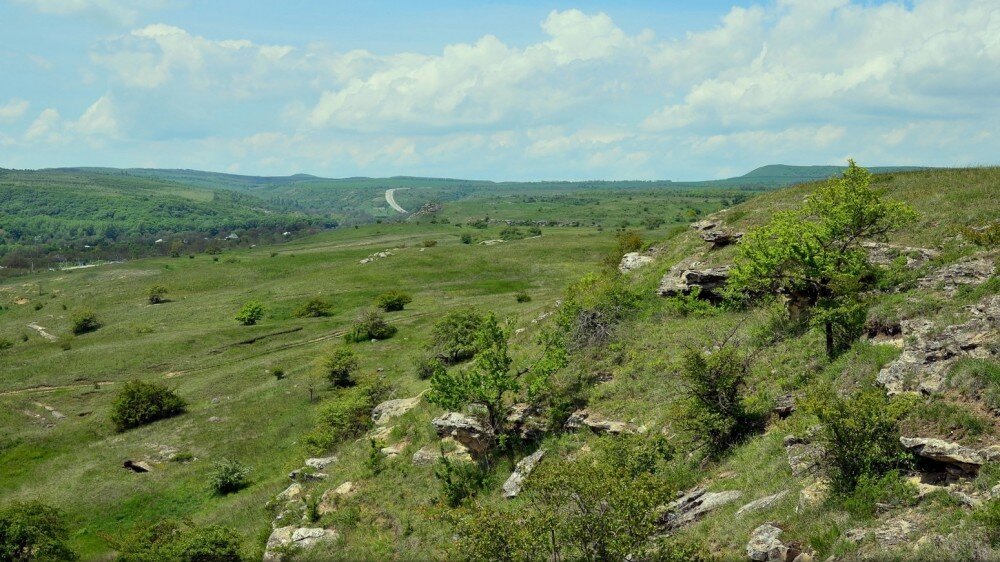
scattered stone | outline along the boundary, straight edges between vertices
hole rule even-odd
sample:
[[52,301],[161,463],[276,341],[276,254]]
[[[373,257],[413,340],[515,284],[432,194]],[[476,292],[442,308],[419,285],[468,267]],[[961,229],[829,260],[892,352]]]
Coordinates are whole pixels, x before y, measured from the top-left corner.
[[856,528],[847,531],[844,535],[844,538],[849,541],[856,543],[858,543],[862,541],[868,536],[869,532],[867,529],[861,528]]
[[905,543],[909,541],[915,529],[914,524],[905,519],[899,518],[895,518],[888,521],[882,526],[873,530],[874,539],[883,547],[897,546]]
[[207,421],[211,423],[217,423],[222,421],[222,418],[217,416],[210,416]]
[[796,508],[796,512],[799,513],[813,509],[822,505],[829,493],[830,487],[830,481],[824,478],[820,478],[806,486],[800,491],[799,499]]
[[705,219],[690,224],[690,227],[695,230],[705,231],[717,227],[717,222],[711,220]]
[[412,464],[419,466],[427,466],[437,463],[442,456],[438,446],[432,445],[426,445],[414,453],[412,457]]
[[801,476],[816,473],[826,452],[820,444],[812,442],[812,435],[817,430],[811,427],[810,434],[804,437],[797,437],[793,435],[787,436],[783,442],[785,446],[789,464],[794,476]]
[[891,266],[900,256],[904,257],[907,268],[916,268],[939,256],[940,252],[931,249],[902,246],[879,242],[869,241],[861,244],[868,254],[868,258],[871,263],[882,266]]
[[394,444],[384,447],[380,449],[381,454],[391,459],[396,457],[402,453],[409,444],[409,440],[404,439]]
[[973,257],[946,266],[918,280],[919,287],[934,290],[939,287],[951,297],[962,285],[978,285],[984,283],[994,274],[995,268],[993,261],[989,258],[983,257],[977,258]]
[[788,494],[788,490],[784,490],[775,494],[758,499],[744,505],[736,512],[736,516],[739,517],[747,513],[751,513],[766,510],[772,508]]
[[781,529],[769,523],[766,523],[756,528],[751,534],[749,541],[746,547],[747,554],[750,560],[760,562],[784,562],[788,553],[788,548],[778,539],[782,533]]
[[280,502],[286,502],[301,499],[304,491],[303,487],[299,482],[294,482],[275,497],[275,501]]
[[901,355],[894,361],[880,370],[876,379],[886,390],[889,396],[905,392],[937,393],[942,389],[947,371],[954,362],[963,357],[980,358],[991,358],[991,347],[1000,341],[1000,295],[994,295],[968,309],[971,317],[967,322],[936,330],[933,323],[925,320],[903,321],[901,325],[906,338]]
[[47,411],[53,418],[57,420],[61,420],[66,419],[65,415],[55,409],[51,406],[38,402],[33,403],[39,407]]
[[417,397],[396,399],[386,401],[379,404],[373,409],[371,417],[373,422],[379,426],[385,425],[392,419],[403,415],[420,403],[421,396],[415,396]]
[[587,409],[581,409],[572,413],[564,426],[569,429],[575,430],[586,427],[598,434],[608,434],[612,435],[629,434],[633,434],[639,432],[637,427],[630,423],[619,421],[609,420]]
[[729,266],[703,269],[687,269],[679,264],[667,272],[662,279],[657,293],[663,297],[673,297],[690,294],[697,288],[699,298],[707,300],[714,303],[722,301],[722,291],[729,277]]
[[512,406],[511,411],[507,418],[508,425],[523,439],[531,441],[539,438],[547,431],[547,425],[539,409],[527,403],[517,403]]
[[348,496],[352,495],[356,491],[356,487],[354,483],[350,481],[345,481],[335,489],[334,488],[333,493],[339,495],[344,496]]
[[136,473],[145,473],[149,472],[153,469],[151,465],[143,461],[124,460],[122,467]]
[[743,234],[741,233],[724,230],[710,230],[701,234],[702,239],[712,245],[713,250],[728,246],[737,242],[742,238]]
[[503,485],[502,489],[504,497],[509,498],[516,497],[520,492],[522,488],[523,482],[530,474],[545,454],[545,449],[540,449],[532,454],[520,460],[517,464],[513,472]]
[[328,456],[330,457],[310,458],[305,461],[305,466],[320,470],[325,468],[338,460],[336,456]]
[[718,492],[708,492],[703,488],[695,488],[682,495],[679,499],[667,505],[658,519],[658,523],[668,531],[676,530],[699,519],[709,512],[737,500],[742,496],[742,492],[737,490]]
[[302,482],[315,482],[324,480],[328,478],[328,475],[320,472],[315,472],[312,468],[305,468],[294,470],[288,474],[290,480]]
[[651,263],[655,260],[653,257],[636,252],[630,252],[623,255],[618,268],[621,273],[626,273],[633,271]]
[[335,540],[339,537],[335,531],[328,529],[287,526],[274,529],[267,541],[263,558],[263,562],[283,562],[288,559],[288,553],[300,549],[306,550],[311,548],[321,541]]
[[505,241],[501,239],[492,239],[490,240],[486,240],[479,243],[481,245],[490,246],[502,243]]
[[472,417],[458,412],[448,412],[434,419],[432,423],[440,437],[450,437],[462,445],[474,455],[482,454],[494,444],[494,435],[492,431],[482,425],[479,421]]
[[780,419],[784,419],[791,415],[795,410],[795,400],[793,394],[786,394],[775,399],[775,404],[772,410]]
[[904,447],[920,457],[944,464],[946,470],[950,473],[958,475],[976,475],[985,460],[979,452],[959,444],[933,438],[913,438],[901,437],[900,441]]
[[389,437],[394,429],[394,426],[390,426],[386,425],[377,427],[369,433],[369,439],[374,441],[381,442],[387,441]]
[[394,255],[391,251],[385,250],[380,252],[374,253],[363,259],[358,263],[365,264],[373,262],[379,259],[387,258],[388,257]]

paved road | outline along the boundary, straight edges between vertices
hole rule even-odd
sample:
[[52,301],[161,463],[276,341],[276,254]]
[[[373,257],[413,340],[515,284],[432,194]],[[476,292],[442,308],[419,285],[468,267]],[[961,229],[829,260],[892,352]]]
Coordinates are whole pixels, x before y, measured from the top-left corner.
[[396,203],[394,196],[394,192],[399,190],[410,189],[408,188],[395,188],[386,190],[385,195],[386,200],[389,205],[394,209],[400,213],[405,214],[409,212]]

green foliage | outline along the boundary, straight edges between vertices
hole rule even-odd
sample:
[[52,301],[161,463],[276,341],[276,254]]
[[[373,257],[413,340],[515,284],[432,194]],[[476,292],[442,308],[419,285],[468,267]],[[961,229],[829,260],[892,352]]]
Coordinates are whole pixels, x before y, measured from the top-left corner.
[[884,474],[878,475],[865,474],[859,477],[852,491],[841,499],[841,503],[846,510],[856,517],[863,518],[871,518],[875,516],[878,506],[887,506],[900,507],[916,504],[917,491],[914,485],[907,481],[894,469]]
[[994,221],[981,227],[965,227],[960,229],[961,235],[975,244],[987,248],[995,248],[1000,246],[1000,221]]
[[245,303],[236,316],[235,318],[240,324],[248,326],[255,325],[263,318],[265,311],[264,305],[258,301],[253,300]]
[[253,469],[235,460],[229,459],[224,459],[213,463],[213,470],[209,476],[209,489],[219,495],[225,495],[237,492],[248,486],[250,483],[249,476]]
[[516,294],[515,297],[516,302],[520,303],[524,303],[529,302],[533,299],[531,297],[526,291],[521,291]]
[[509,241],[514,240],[519,240],[524,238],[525,234],[521,230],[516,227],[512,226],[508,226],[501,230],[499,235],[501,239]]
[[471,358],[476,353],[476,334],[484,319],[482,313],[472,308],[463,308],[450,311],[443,317],[436,321],[431,330],[431,338],[430,349],[440,357],[446,364],[454,364]]
[[64,515],[54,508],[39,502],[14,502],[0,508],[0,559],[13,562],[26,562],[36,560],[75,560],[78,556],[68,547],[69,531]]
[[729,286],[735,292],[745,296],[773,295],[779,293],[789,295],[792,313],[819,307],[821,311],[815,320],[825,326],[827,333],[827,353],[832,357],[848,346],[845,340],[856,332],[859,293],[875,278],[865,250],[860,244],[867,240],[884,238],[887,234],[916,219],[916,213],[903,203],[885,198],[879,191],[871,187],[871,173],[852,162],[841,178],[830,181],[810,195],[800,210],[777,213],[769,223],[746,234],[738,247],[734,266],[730,273]]
[[6,350],[12,348],[14,344],[14,342],[8,338],[4,337],[0,337],[0,351]]
[[1000,545],[1000,499],[994,499],[985,502],[975,511],[974,516],[975,520],[983,527],[987,538],[992,545]]
[[71,332],[75,335],[80,335],[98,330],[102,325],[95,312],[88,310],[76,312],[71,319]]
[[710,353],[689,349],[683,354],[681,371],[689,398],[687,415],[683,423],[706,442],[710,454],[719,455],[750,432],[760,428],[761,416],[746,407],[744,394],[750,367],[750,357],[741,355],[732,342],[726,342]]
[[147,297],[149,304],[159,304],[165,302],[165,296],[168,292],[167,288],[162,285],[152,285],[147,292]]
[[442,456],[434,472],[434,476],[440,482],[442,499],[450,507],[457,507],[469,499],[475,497],[477,493],[485,487],[487,479],[487,473],[482,466],[476,463],[457,461]]
[[463,233],[460,238],[462,243],[465,244],[472,244],[473,240],[473,236],[469,233]]
[[576,350],[604,345],[611,341],[619,324],[636,314],[642,305],[644,296],[637,287],[633,287],[626,279],[616,273],[602,275],[592,274],[586,276],[580,281],[570,286],[557,313],[556,322],[567,337],[567,347],[571,350]]
[[168,520],[156,524],[132,534],[115,547],[120,552],[117,561],[123,562],[239,562],[245,559],[241,553],[239,536],[230,528],[219,526],[197,527]]
[[314,297],[295,310],[294,315],[300,318],[313,318],[330,316],[332,307],[329,301],[318,297]]
[[718,313],[719,309],[706,299],[699,298],[700,291],[700,287],[694,286],[689,294],[678,294],[677,296],[665,299],[664,306],[665,310],[671,314],[678,317],[699,316],[710,316]]
[[371,427],[371,410],[388,395],[389,388],[382,378],[372,378],[352,387],[339,390],[335,396],[323,402],[318,408],[316,426],[305,438],[306,443],[314,452],[323,453],[344,440],[355,437]]
[[639,233],[633,230],[621,230],[615,233],[615,246],[604,259],[604,265],[610,269],[617,270],[623,256],[628,253],[639,251],[646,245]]
[[429,239],[428,240],[424,240],[422,241],[422,245],[424,248],[428,248],[433,247],[437,245],[437,240]]
[[415,369],[417,375],[420,380],[426,380],[431,378],[437,373],[446,369],[444,362],[438,356],[426,356],[421,358],[417,361]]
[[119,432],[144,425],[159,420],[175,416],[185,412],[186,402],[164,385],[134,380],[126,382],[117,394],[111,408],[111,421]]
[[368,456],[365,463],[366,467],[373,477],[379,475],[385,468],[385,457],[381,451],[382,445],[374,439],[369,439],[369,449]]
[[397,333],[397,328],[389,324],[377,309],[368,309],[361,314],[349,330],[345,335],[345,340],[349,343],[358,343],[373,340],[382,340],[390,338]]
[[876,479],[906,464],[910,458],[900,444],[900,421],[908,407],[904,401],[889,401],[883,390],[876,388],[864,388],[847,397],[839,396],[832,388],[822,387],[810,398],[809,408],[819,419],[823,425],[822,437],[833,471],[834,490],[844,494],[851,494],[863,479]]
[[359,362],[355,353],[349,347],[343,346],[330,351],[319,358],[317,362],[317,368],[323,377],[333,385],[339,387],[351,386],[354,382],[352,376],[353,372],[357,369]]
[[400,311],[404,309],[405,305],[412,302],[412,297],[407,293],[395,290],[384,293],[378,296],[375,301],[376,306],[386,312]]

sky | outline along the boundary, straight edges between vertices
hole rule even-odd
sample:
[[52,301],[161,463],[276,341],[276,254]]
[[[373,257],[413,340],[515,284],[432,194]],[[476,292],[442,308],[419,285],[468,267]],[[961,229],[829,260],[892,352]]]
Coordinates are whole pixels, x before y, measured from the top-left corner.
[[0,168],[87,166],[187,168],[257,175],[312,174],[329,177],[409,175],[503,180],[584,179],[708,179],[737,176],[764,164],[840,164],[853,157],[862,165],[966,166],[1000,164],[1000,3],[996,0],[934,0],[891,2],[835,0],[547,2],[406,1],[64,0],[0,0]]

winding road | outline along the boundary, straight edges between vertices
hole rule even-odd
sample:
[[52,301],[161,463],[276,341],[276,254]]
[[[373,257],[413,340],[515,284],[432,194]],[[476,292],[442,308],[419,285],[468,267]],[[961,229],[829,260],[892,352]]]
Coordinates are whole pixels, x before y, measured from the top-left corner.
[[400,213],[405,214],[409,212],[396,203],[394,196],[394,192],[401,190],[410,189],[408,188],[395,188],[386,190],[385,194],[385,198],[388,204],[394,209]]

